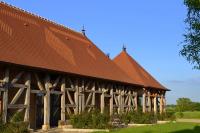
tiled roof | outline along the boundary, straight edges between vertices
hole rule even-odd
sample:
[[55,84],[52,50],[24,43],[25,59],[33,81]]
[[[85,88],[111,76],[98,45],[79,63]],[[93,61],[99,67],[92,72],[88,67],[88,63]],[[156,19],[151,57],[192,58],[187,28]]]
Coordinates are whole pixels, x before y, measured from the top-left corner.
[[132,80],[111,60],[98,48],[85,36],[80,33],[42,18],[26,12],[19,9],[6,4],[0,1],[0,62],[6,62],[21,65],[50,70],[81,75],[86,76],[116,81],[125,83],[136,84],[140,84]]
[[125,51],[123,50],[120,54],[113,59],[114,62],[133,80],[131,81],[136,81],[140,83],[142,85],[146,87],[152,88],[156,88],[160,89],[169,90],[167,89],[163,86],[155,79],[141,66]]

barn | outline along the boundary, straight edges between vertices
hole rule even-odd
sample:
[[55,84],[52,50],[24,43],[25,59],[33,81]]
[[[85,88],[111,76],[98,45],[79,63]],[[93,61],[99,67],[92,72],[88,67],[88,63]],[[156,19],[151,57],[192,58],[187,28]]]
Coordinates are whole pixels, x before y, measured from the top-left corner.
[[0,2],[0,110],[2,118],[5,123],[17,112],[21,112],[24,116],[24,121],[29,122],[32,129],[42,129],[46,130],[57,125],[59,120],[66,121],[71,114],[78,114],[85,111],[89,112],[95,108],[99,109],[102,113],[107,109],[110,114],[127,112],[133,110],[137,111],[139,105],[142,106],[143,112],[150,112],[161,113],[165,112],[166,101],[165,96],[167,89],[158,82],[128,54],[125,47],[119,55],[112,60],[99,49],[85,34],[84,30],[81,32],[77,32],[66,27],[53,22],[41,17],[2,2]]

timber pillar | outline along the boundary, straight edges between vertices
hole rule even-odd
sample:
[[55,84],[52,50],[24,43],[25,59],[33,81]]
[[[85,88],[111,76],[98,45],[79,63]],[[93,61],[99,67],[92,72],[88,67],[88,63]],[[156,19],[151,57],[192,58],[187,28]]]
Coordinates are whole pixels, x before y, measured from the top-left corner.
[[163,100],[163,107],[164,105],[163,109],[163,113],[166,113],[166,99],[164,95]]
[[151,96],[150,98],[151,94],[149,90],[148,92],[148,112],[151,112],[151,107],[152,109],[151,104]]
[[111,98],[110,96],[110,116],[114,115],[113,114],[113,102],[114,98],[113,91],[113,86],[111,84],[110,94]]
[[44,125],[42,127],[43,130],[48,130],[50,127],[50,78],[48,74],[45,79],[45,87],[46,93],[44,97]]
[[3,109],[2,118],[4,123],[8,122],[7,121],[7,116],[8,102],[8,89],[9,75],[9,69],[6,69],[5,74],[3,81],[5,83],[3,95]]
[[154,113],[157,114],[157,93],[154,97]]
[[106,86],[102,85],[103,87],[101,91],[102,91],[101,96],[101,100],[100,98],[101,104],[100,102],[101,113],[104,113],[105,105],[105,87]]
[[134,99],[134,106],[135,106],[134,110],[137,111],[138,111],[138,99],[137,92],[135,92],[134,95],[135,96]]
[[66,113],[65,115],[65,103],[66,105],[65,100],[65,87],[66,89],[65,82],[65,78],[62,79],[61,88],[61,93],[62,91],[61,100],[61,121],[65,121],[66,118],[65,117]]
[[143,113],[146,113],[146,92],[144,87],[143,91],[144,89],[143,94]]
[[163,106],[164,108],[163,103],[163,94],[161,94],[160,101],[160,114],[164,113],[163,112]]

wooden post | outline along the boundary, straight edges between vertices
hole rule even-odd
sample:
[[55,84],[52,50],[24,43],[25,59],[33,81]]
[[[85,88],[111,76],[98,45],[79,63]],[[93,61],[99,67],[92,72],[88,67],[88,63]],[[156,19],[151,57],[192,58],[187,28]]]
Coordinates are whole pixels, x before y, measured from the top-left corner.
[[5,76],[3,80],[6,85],[5,90],[3,94],[3,111],[2,118],[4,123],[8,122],[7,121],[7,115],[8,101],[8,89],[9,75],[9,69],[6,69],[5,74]]
[[92,105],[94,108],[95,104],[95,83],[94,81],[92,89],[93,93],[92,98]]
[[111,95],[110,100],[110,116],[114,115],[113,114],[113,97],[114,99],[113,90],[113,85],[111,85],[110,94]]
[[154,113],[157,114],[157,93],[154,97]]
[[163,106],[164,104],[163,112],[166,113],[166,99],[164,95],[163,100]]
[[85,90],[84,80],[82,80],[82,94],[81,92],[82,96],[82,112],[86,111],[85,110],[85,92],[84,88]]
[[121,105],[122,107],[121,102],[121,91],[122,90],[118,89],[118,114],[122,113],[121,112]]
[[102,91],[101,96],[101,104],[100,102],[101,106],[100,104],[101,109],[101,113],[104,113],[105,103],[104,99],[105,101],[104,97],[105,98],[104,94],[105,96],[105,85],[103,83],[101,90]]
[[[130,112],[132,107],[131,106],[131,101],[132,97],[131,90],[129,90],[128,95],[128,112]],[[134,103],[133,102],[133,104],[134,104]]]
[[78,83],[78,79],[76,79],[75,87],[75,91],[74,96],[75,102],[76,108],[75,106],[74,114],[78,114],[79,104],[78,106],[79,100],[79,90]]
[[143,95],[143,113],[146,113],[146,93],[144,88]]
[[148,91],[148,111],[151,112],[151,102],[150,91]]
[[65,115],[66,115],[65,112],[65,87],[66,89],[65,83],[65,79],[63,76],[61,83],[61,93],[62,91],[61,100],[61,120],[64,121],[66,120]]
[[124,97],[125,91],[124,90],[124,86],[122,86],[121,89],[122,89],[121,92],[121,112],[124,113],[124,106],[125,108],[124,103]]
[[164,113],[163,112],[163,94],[161,94],[160,99],[160,114]]
[[26,106],[25,112],[24,119],[25,122],[29,122],[29,118],[30,106],[30,98],[31,84],[31,77],[30,73],[28,73],[26,79],[25,85],[27,86],[26,90],[25,103],[24,103]]
[[78,113],[81,114],[82,108],[82,87],[78,87],[79,89],[78,102]]
[[46,75],[45,79],[45,83],[46,95],[44,97],[44,125],[42,127],[43,130],[48,130],[50,127],[50,89],[49,85],[50,83],[50,79],[49,75]]
[[135,107],[135,111],[138,111],[138,102],[137,97],[138,99],[137,92],[135,92],[134,103]]

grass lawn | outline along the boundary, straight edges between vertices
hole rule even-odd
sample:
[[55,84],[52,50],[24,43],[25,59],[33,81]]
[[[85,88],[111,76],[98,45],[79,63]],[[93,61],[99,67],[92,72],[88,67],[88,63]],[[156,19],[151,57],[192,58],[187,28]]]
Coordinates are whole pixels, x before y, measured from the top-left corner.
[[167,123],[169,124],[156,125],[152,126],[136,127],[127,128],[114,131],[111,132],[116,133],[200,133],[200,124],[188,123]]
[[[183,112],[183,117],[181,118],[188,119],[200,119],[200,111],[194,111],[192,112]],[[177,113],[176,114],[177,116]]]

